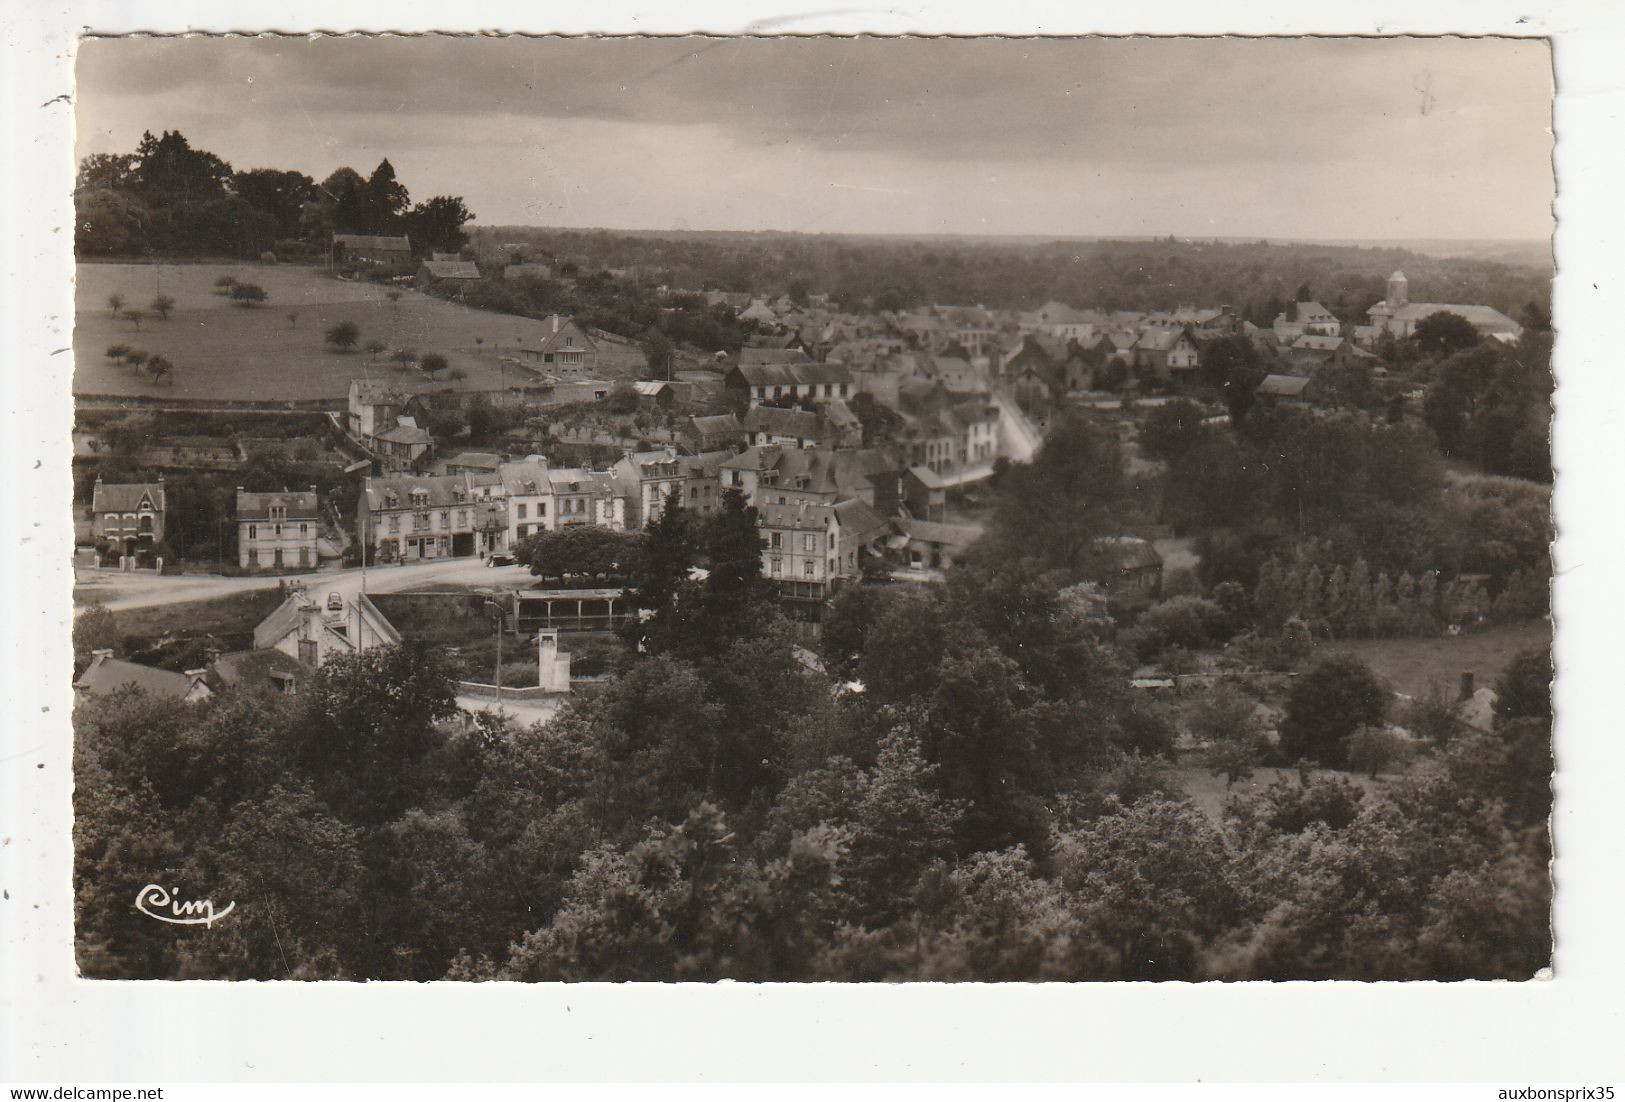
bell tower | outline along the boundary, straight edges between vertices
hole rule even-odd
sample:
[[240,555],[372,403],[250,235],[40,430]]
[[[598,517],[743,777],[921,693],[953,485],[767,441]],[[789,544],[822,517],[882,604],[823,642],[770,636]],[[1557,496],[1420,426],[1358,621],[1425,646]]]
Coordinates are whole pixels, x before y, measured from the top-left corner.
[[1386,304],[1391,309],[1397,309],[1408,304],[1408,281],[1401,271],[1396,271],[1388,278]]

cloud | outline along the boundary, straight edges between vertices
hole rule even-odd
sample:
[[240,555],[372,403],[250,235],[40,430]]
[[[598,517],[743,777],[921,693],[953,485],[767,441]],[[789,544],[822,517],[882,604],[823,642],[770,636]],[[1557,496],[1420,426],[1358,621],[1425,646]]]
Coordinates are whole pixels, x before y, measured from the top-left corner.
[[[530,160],[537,149],[557,164],[621,164],[608,141],[640,140],[649,154],[641,165],[678,193],[703,190],[650,159],[727,158],[704,169],[703,188],[732,194],[739,210],[772,207],[742,183],[773,174],[788,153],[802,174],[801,197],[849,192],[834,208],[858,213],[879,194],[865,172],[920,174],[906,191],[1032,165],[1057,194],[1092,176],[1161,193],[1166,176],[1200,176],[1225,193],[1253,196],[1259,174],[1298,187],[1330,183],[1342,208],[1335,219],[1345,237],[1352,221],[1391,225],[1381,202],[1406,200],[1432,210],[1442,192],[1481,212],[1486,231],[1517,211],[1506,232],[1523,234],[1543,222],[1550,199],[1550,60],[1540,41],[1453,39],[1096,39],[562,38],[419,36],[87,39],[80,52],[83,149],[128,148],[142,128],[178,127],[235,163],[295,163],[315,174],[387,153],[404,172],[402,156],[496,165]],[[1280,215],[1292,221],[1317,208],[1315,195],[1283,191]],[[1464,163],[1490,185],[1480,204],[1451,175]],[[535,205],[495,195],[495,180],[483,207],[508,214]],[[620,182],[604,181],[605,194],[625,191]]]

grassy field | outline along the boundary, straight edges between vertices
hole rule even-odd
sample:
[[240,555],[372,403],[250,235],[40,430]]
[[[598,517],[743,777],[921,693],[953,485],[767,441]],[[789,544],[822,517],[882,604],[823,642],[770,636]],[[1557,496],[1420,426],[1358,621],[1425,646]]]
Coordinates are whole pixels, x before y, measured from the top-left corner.
[[1544,620],[1451,637],[1360,640],[1327,644],[1324,649],[1332,653],[1348,653],[1358,656],[1389,682],[1396,691],[1413,696],[1423,693],[1434,681],[1453,693],[1463,671],[1473,671],[1478,687],[1491,687],[1509,660],[1517,653],[1551,644],[1551,626]]
[[[342,397],[353,377],[385,377],[409,392],[447,386],[444,373],[437,384],[415,368],[404,369],[361,351],[374,338],[390,348],[439,353],[468,374],[459,386],[484,390],[515,382],[515,368],[498,364],[497,351],[510,355],[542,339],[547,322],[467,308],[400,286],[400,302],[390,304],[381,285],[340,281],[311,266],[244,264],[80,264],[76,271],[75,394],[233,399],[305,399]],[[118,342],[169,358],[175,365],[172,381],[155,382],[142,371],[107,361],[103,350]],[[258,308],[243,308],[215,291],[215,279],[227,275],[264,287],[269,300]],[[353,321],[361,331],[357,351],[337,354],[323,341],[327,329],[341,321]],[[107,299],[115,293],[146,315],[138,324],[111,314]],[[159,320],[149,305],[161,293],[176,301],[168,320]]]
[[228,649],[246,649],[252,646],[252,629],[282,603],[283,595],[274,588],[251,591],[213,599],[114,611],[112,615],[121,641],[121,655],[134,655],[162,640],[212,637]]

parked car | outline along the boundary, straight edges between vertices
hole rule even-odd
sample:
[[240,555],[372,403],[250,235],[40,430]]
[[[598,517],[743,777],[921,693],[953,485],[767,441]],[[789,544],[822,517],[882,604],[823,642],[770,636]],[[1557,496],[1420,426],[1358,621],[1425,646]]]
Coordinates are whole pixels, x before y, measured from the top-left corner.
[[344,601],[342,595],[338,592],[334,591],[329,593],[326,600],[326,609],[329,611],[343,611],[344,607]]
[[511,566],[517,564],[514,555],[507,553],[493,553],[487,560],[486,564],[488,567]]

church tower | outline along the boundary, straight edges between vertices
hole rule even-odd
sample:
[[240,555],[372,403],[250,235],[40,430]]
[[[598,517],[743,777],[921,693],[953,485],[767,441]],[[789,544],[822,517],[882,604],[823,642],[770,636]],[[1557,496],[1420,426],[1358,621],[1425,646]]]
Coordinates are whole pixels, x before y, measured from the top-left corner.
[[1396,271],[1388,278],[1386,304],[1392,311],[1408,304],[1408,281],[1401,271]]

